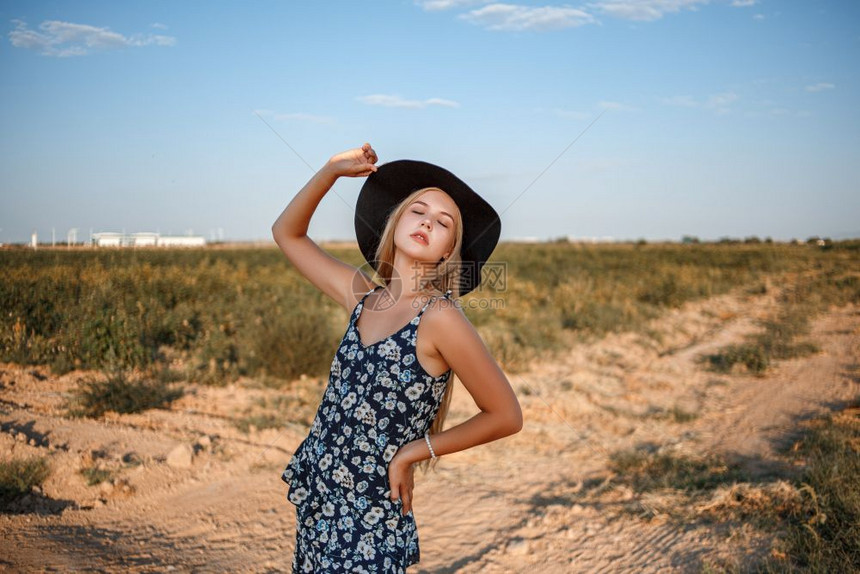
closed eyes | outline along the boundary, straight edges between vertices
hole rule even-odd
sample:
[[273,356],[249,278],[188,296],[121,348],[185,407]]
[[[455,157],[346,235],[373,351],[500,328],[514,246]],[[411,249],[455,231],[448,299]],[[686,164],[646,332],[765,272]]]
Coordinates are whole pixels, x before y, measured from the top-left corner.
[[[448,229],[448,225],[443,224],[441,219],[436,221],[443,227]],[[423,215],[424,213],[420,211],[416,210],[412,210],[412,212],[418,214]]]

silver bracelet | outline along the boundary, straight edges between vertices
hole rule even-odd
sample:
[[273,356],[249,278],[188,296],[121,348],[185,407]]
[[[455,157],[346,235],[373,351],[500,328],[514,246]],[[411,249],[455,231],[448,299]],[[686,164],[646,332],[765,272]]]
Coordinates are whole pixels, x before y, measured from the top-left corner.
[[429,449],[431,454],[431,458],[433,459],[437,458],[430,442],[428,432],[425,432],[424,436]]

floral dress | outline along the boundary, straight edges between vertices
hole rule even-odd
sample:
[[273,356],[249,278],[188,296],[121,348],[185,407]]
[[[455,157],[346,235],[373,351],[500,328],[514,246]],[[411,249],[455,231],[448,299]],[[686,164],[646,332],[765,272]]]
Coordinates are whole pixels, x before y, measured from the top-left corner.
[[431,302],[432,297],[411,321],[394,334],[367,346],[361,342],[356,325],[367,297],[379,286],[362,296],[352,313],[348,327],[331,365],[330,378],[308,435],[297,448],[281,477],[290,487],[286,498],[296,506],[296,545],[292,565],[293,572],[359,572],[363,573],[402,572],[420,559],[417,530],[412,510],[403,516],[401,499],[391,501],[387,466],[400,446],[423,436],[436,416],[452,370],[435,377],[426,372],[416,358],[416,334],[421,317]]

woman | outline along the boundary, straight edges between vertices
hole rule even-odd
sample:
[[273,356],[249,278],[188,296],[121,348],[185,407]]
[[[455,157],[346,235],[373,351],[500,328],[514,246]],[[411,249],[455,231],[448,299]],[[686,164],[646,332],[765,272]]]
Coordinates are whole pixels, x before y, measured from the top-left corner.
[[[307,279],[351,313],[349,325],[332,363],[330,379],[307,439],[300,444],[281,476],[290,486],[288,498],[297,508],[297,531],[293,572],[402,572],[421,558],[412,507],[414,464],[427,468],[429,460],[514,434],[522,428],[522,412],[510,384],[467,318],[451,298],[471,292],[481,282],[480,270],[497,244],[501,222],[492,207],[453,174],[430,163],[402,160],[376,167],[377,154],[369,144],[333,156],[291,201],[272,227],[273,237],[286,256]],[[359,247],[385,285],[376,285],[366,273],[329,255],[306,235],[310,220],[321,199],[340,176],[367,177],[358,200],[355,219]],[[451,394],[453,371],[460,379],[482,412],[455,427],[441,431]]]

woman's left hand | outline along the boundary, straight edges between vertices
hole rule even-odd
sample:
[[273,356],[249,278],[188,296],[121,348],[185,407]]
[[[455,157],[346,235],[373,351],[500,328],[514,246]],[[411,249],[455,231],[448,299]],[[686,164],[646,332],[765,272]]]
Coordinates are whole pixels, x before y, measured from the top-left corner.
[[414,464],[408,461],[402,448],[401,448],[390,461],[388,469],[388,475],[392,500],[396,500],[400,498],[402,502],[402,512],[405,516],[412,508],[412,499],[414,484]]

